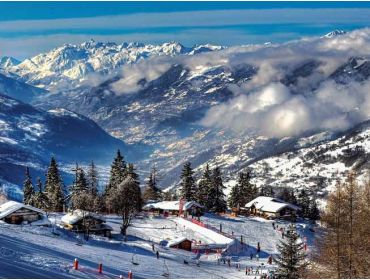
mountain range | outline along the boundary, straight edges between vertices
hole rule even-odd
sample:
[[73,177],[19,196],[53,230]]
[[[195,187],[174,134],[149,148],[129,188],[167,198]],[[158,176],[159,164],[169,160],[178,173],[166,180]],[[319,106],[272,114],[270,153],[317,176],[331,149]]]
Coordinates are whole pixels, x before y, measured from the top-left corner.
[[[1,134],[5,151],[18,148],[20,157],[7,156],[3,167],[15,161],[20,167],[30,164],[29,155],[44,161],[62,145],[61,160],[70,164],[76,161],[105,159],[114,156],[113,150],[119,147],[128,158],[136,163],[143,178],[154,163],[162,173],[161,188],[177,187],[183,162],[191,161],[198,177],[206,163],[222,168],[226,185],[230,186],[235,183],[239,171],[251,169],[256,185],[303,187],[319,186],[323,195],[334,183],[335,174],[344,176],[346,171],[354,169],[363,177],[369,167],[370,100],[367,95],[370,61],[366,51],[370,46],[368,29],[352,32],[334,31],[325,36],[299,40],[282,44],[251,45],[228,47],[205,45],[188,48],[174,42],[158,45],[102,43],[91,41],[76,45],[68,44],[20,62],[1,63],[4,81],[0,79],[3,93],[28,103],[26,112],[16,109],[18,117],[2,121],[10,128]],[[9,138],[9,134],[17,125],[16,120],[28,115],[28,110],[42,119],[42,126],[53,132],[55,126],[50,126],[50,118],[56,126],[64,122],[63,130],[55,138],[45,131],[39,133],[31,117],[28,122],[29,134],[22,128]],[[20,180],[10,180],[7,169],[0,172],[4,181],[19,184]],[[67,129],[72,126],[65,119],[78,123],[79,129]],[[11,113],[4,109],[0,116],[7,117]],[[41,150],[34,154],[36,144]]]

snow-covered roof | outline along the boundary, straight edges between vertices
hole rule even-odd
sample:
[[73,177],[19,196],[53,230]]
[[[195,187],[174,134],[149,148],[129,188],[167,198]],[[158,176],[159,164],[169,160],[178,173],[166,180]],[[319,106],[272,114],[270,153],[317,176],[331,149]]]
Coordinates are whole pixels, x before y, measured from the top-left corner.
[[[152,203],[147,204],[142,208],[146,210],[151,209],[173,210],[179,210],[180,202],[181,201],[160,201],[162,202]],[[197,207],[203,208],[203,206],[198,203],[194,201],[189,201],[184,203],[183,210],[187,210],[194,206]]]
[[298,210],[301,209],[297,206],[283,201],[283,200],[276,198],[264,196],[259,196],[245,205],[245,207],[250,208],[253,204],[259,211],[270,212],[275,213],[286,207],[290,208],[294,210]]
[[181,243],[186,240],[192,241],[185,237],[180,237],[169,241],[168,240],[167,247],[175,246]]
[[65,224],[73,225],[74,224],[85,218],[89,217],[97,219],[102,221],[105,222],[105,218],[102,216],[101,215],[86,211],[83,211],[78,209],[65,215],[61,218],[61,221]]
[[14,201],[9,201],[2,204],[0,206],[0,219],[2,219],[18,210],[22,209],[23,208],[45,215],[46,213],[42,210],[35,207],[18,202]]

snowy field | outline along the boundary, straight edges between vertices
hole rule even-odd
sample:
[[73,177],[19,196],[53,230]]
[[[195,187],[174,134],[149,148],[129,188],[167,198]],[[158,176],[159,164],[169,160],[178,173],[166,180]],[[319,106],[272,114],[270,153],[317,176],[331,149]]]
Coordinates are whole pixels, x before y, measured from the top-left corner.
[[[276,245],[281,237],[280,233],[272,228],[272,222],[257,218],[229,218],[209,215],[200,218],[204,222],[217,228],[221,222],[223,229],[230,236],[232,232],[238,240],[242,234],[247,245],[242,253],[225,257],[231,259],[231,266],[221,260],[217,262],[218,254],[205,254],[197,255],[191,252],[159,246],[159,242],[163,240],[171,240],[181,237],[198,240],[211,244],[228,242],[233,240],[215,232],[211,234],[203,229],[180,218],[140,218],[133,221],[133,225],[128,229],[129,239],[126,243],[122,241],[122,237],[119,233],[120,218],[112,216],[107,217],[108,224],[112,226],[114,230],[112,239],[92,236],[89,241],[58,228],[47,228],[0,224],[0,277],[7,278],[110,278],[117,279],[121,276],[126,279],[129,271],[133,271],[133,278],[260,278],[256,274],[245,276],[245,267],[262,268],[266,273],[268,269],[273,269],[273,265],[266,265],[268,255],[277,253]],[[261,243],[261,251],[259,260],[254,256],[252,261],[249,253],[256,254],[257,241]],[[80,267],[79,271],[74,270],[72,265],[75,258],[79,259]],[[302,223],[296,226],[302,234],[307,230]],[[99,274],[97,270],[99,262],[103,264],[103,273]],[[152,250],[152,243],[160,256],[158,260]],[[52,223],[58,222],[61,216],[53,216]],[[284,227],[288,223],[279,223]],[[200,264],[196,265],[198,257]]]

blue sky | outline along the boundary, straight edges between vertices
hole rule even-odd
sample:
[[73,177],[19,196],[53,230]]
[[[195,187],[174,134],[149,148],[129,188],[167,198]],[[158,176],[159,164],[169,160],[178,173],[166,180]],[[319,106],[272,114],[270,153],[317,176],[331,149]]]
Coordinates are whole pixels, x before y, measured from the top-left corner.
[[370,26],[370,2],[201,2],[197,2],[0,2],[0,56],[8,55],[23,59],[66,43],[78,43],[91,39],[98,41],[113,41],[119,43],[133,41],[137,41],[145,43],[160,43],[168,41],[178,41],[187,46],[206,43],[225,45],[234,45],[270,42],[281,42],[296,39],[307,36],[317,36],[322,35],[334,29],[351,30]]

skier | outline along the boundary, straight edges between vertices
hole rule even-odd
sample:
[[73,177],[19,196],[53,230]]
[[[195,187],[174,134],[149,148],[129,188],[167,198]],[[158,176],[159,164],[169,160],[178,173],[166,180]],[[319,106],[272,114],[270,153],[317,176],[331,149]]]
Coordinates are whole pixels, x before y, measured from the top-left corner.
[[274,230],[275,230],[275,223],[273,221],[272,225]]
[[282,239],[284,239],[285,235],[283,230],[282,235]]
[[257,253],[261,252],[260,251],[260,242],[258,242],[257,245]]
[[154,244],[152,244],[152,250],[154,253],[155,249]]
[[156,258],[159,259],[159,251],[156,251]]
[[228,265],[230,268],[231,266],[231,259],[229,258],[227,259]]
[[253,253],[251,253],[250,256],[250,260],[254,259],[253,258]]

